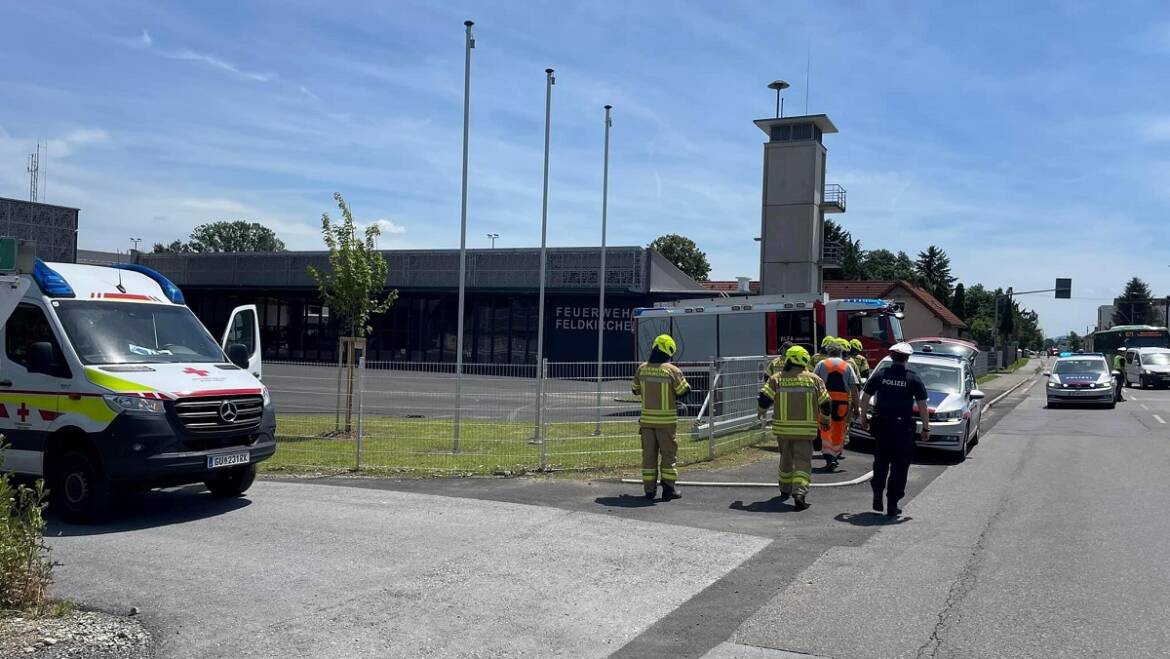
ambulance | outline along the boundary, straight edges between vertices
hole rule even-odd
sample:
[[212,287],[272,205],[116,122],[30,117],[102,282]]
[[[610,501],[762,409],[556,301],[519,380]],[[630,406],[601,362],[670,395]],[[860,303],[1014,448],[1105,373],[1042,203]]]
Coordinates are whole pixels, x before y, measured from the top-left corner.
[[218,343],[185,304],[182,291],[160,273],[135,263],[100,266],[45,262],[28,258],[18,272],[0,277],[0,315],[4,348],[0,358],[0,429],[5,443],[0,470],[44,479],[50,491],[50,508],[67,521],[90,522],[105,515],[118,491],[203,483],[214,496],[240,497],[254,481],[258,464],[275,453],[275,412],[268,390],[261,382],[261,344],[255,305],[234,308],[222,340]]

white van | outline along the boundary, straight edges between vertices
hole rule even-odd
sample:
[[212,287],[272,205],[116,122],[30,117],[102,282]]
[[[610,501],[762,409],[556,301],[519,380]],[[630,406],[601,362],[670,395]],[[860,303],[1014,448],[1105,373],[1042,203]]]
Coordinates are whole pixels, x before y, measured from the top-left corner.
[[234,309],[222,342],[218,343],[185,304],[181,291],[160,273],[133,263],[109,267],[35,261],[29,273],[5,278],[6,309],[13,309],[2,327],[4,350],[0,357],[0,429],[7,445],[0,470],[44,477],[50,492],[50,508],[69,521],[89,521],[106,513],[115,491],[203,482],[217,496],[240,496],[254,482],[257,464],[275,453],[275,412],[267,389],[261,384],[260,337],[255,305]]
[[1125,356],[1125,380],[1128,386],[1138,386],[1142,388],[1149,386],[1157,387],[1164,386],[1170,386],[1170,349],[1154,347],[1141,347],[1139,348],[1127,348]]

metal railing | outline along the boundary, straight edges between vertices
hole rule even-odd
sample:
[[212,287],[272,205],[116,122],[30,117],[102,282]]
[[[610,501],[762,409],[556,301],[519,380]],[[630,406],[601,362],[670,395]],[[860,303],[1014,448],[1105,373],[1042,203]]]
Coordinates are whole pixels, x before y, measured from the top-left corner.
[[825,184],[822,199],[822,208],[827,212],[845,212],[846,208],[846,191],[844,187],[838,184]]
[[[337,366],[306,362],[266,362],[264,380],[276,405],[278,450],[268,469],[292,468],[331,471],[366,469],[400,472],[489,474],[632,467],[640,464],[639,399],[629,390],[637,362],[606,362],[599,369],[596,362],[546,362],[540,370],[533,365],[467,364],[462,386],[459,443],[455,441],[456,378],[452,364],[359,361],[350,395]],[[766,438],[754,412],[768,357],[745,357],[679,364],[692,386],[678,424],[679,462],[684,465],[712,459]]]
[[825,241],[822,248],[822,256],[821,263],[823,266],[834,267],[840,266],[843,256],[843,246],[839,243],[832,241]]

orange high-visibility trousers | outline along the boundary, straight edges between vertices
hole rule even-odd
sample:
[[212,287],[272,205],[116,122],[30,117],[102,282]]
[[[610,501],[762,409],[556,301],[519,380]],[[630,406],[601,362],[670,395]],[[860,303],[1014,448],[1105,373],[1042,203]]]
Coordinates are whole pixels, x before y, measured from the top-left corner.
[[829,395],[832,400],[832,410],[828,429],[823,429],[819,431],[822,442],[822,452],[839,458],[843,453],[851,406],[849,393],[845,392],[838,392],[830,391]]

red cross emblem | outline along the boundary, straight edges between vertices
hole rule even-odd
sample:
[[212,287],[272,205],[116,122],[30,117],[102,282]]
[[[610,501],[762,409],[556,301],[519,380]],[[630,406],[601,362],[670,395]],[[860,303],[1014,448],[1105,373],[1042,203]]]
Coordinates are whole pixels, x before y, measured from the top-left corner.
[[27,406],[23,401],[17,411],[18,416],[19,416],[22,423],[26,422],[30,411]]
[[188,367],[183,370],[183,373],[195,375],[199,377],[205,377],[209,375],[209,371],[192,367]]

